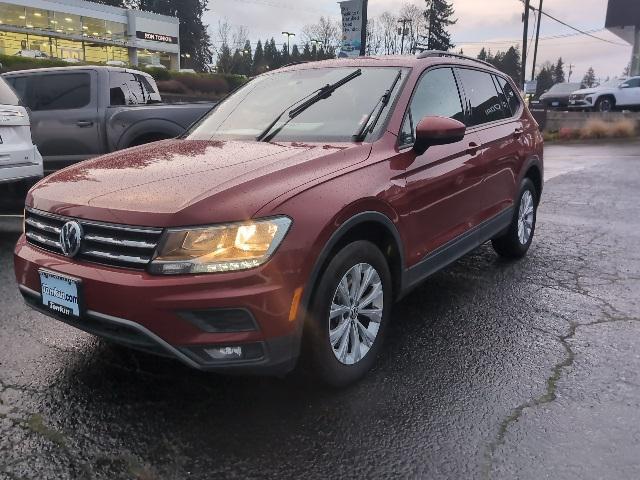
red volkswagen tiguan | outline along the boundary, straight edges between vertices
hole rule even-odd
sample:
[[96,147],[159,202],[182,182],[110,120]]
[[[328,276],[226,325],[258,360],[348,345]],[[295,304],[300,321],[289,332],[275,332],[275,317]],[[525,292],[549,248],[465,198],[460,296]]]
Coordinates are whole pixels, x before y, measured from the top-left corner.
[[363,376],[380,352],[394,303],[430,275],[489,240],[499,255],[516,258],[524,256],[531,245],[543,183],[543,139],[512,80],[485,63],[442,52],[424,52],[416,58],[362,58],[295,65],[259,76],[226,99],[181,137],[115,153],[74,165],[43,180],[32,189],[26,201],[25,230],[15,249],[15,274],[25,300],[33,308],[83,330],[130,347],[175,358],[192,367],[211,371],[280,374],[290,371],[301,355],[307,357],[319,378],[330,385],[345,385]]

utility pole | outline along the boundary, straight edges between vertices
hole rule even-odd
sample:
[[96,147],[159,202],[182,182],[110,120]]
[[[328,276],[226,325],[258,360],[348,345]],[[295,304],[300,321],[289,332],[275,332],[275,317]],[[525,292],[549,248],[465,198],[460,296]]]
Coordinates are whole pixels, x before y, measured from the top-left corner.
[[[533,60],[533,65],[532,70],[531,81],[535,80],[536,65],[537,59],[538,49],[540,30],[542,18],[542,14],[543,0],[540,0],[538,12],[538,16],[536,33],[534,53]],[[527,66],[525,65],[523,69]]]
[[368,9],[368,0],[362,0],[362,10],[361,14],[362,18],[361,41],[361,46],[360,53],[361,57],[366,55],[367,47],[367,43]]
[[576,66],[570,63],[568,66],[569,68],[568,78],[567,79],[567,83],[569,83],[573,72],[573,67],[575,67]]
[[283,35],[287,36],[287,52],[290,56],[290,37],[295,37],[295,34],[293,33],[284,31],[282,34]]
[[401,55],[403,55],[404,45],[404,41],[406,33],[406,24],[413,22],[409,19],[400,19],[402,20],[398,20],[398,24],[402,24],[401,31],[401,36],[402,34],[401,41]]
[[524,0],[525,6],[525,11],[523,17],[524,27],[523,32],[522,55],[521,81],[522,89],[524,87],[526,80],[527,49],[528,34],[529,18],[530,0]]

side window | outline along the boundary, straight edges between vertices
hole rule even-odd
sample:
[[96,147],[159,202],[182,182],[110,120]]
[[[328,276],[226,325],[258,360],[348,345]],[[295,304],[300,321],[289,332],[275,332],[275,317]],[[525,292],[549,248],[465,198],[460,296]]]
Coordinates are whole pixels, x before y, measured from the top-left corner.
[[498,93],[490,74],[482,71],[458,68],[457,70],[462,82],[468,103],[467,107],[469,116],[467,120],[467,126],[475,126],[507,118],[512,115],[504,108],[498,96]]
[[452,118],[464,122],[464,116],[461,99],[452,69],[448,68],[440,68],[428,72],[422,77],[416,88],[404,121],[400,135],[400,143],[406,145],[414,142],[415,128],[418,122],[427,116],[439,116]]
[[640,87],[640,78],[633,78],[623,83],[623,85],[628,85],[629,87],[627,88],[636,88]]
[[110,75],[110,97],[112,106],[121,105],[134,105],[146,103],[146,95],[138,75],[126,72],[115,72]]
[[64,73],[58,74],[35,75],[31,79],[31,90],[29,102],[29,106],[33,111],[78,109],[84,107],[90,103],[90,77],[89,73]]
[[511,115],[515,115],[518,111],[520,109],[521,103],[520,99],[518,95],[514,90],[509,82],[505,79],[499,76],[495,76],[499,87],[501,88],[508,103],[511,111]]

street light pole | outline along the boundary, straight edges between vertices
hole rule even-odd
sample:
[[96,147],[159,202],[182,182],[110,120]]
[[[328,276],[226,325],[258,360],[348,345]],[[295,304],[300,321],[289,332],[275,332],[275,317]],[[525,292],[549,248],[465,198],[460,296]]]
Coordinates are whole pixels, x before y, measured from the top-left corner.
[[295,37],[295,34],[290,32],[284,31],[281,34],[287,36],[287,52],[290,56],[290,37]]

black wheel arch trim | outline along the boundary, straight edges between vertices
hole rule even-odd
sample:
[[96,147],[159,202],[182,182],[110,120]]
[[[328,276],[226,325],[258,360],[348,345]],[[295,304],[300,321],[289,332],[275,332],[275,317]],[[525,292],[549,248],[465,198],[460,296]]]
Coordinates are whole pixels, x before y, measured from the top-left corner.
[[[401,272],[405,271],[404,249],[401,237],[396,226],[390,218],[386,215],[377,211],[365,211],[351,217],[340,225],[332,234],[320,252],[305,286],[301,302],[305,312],[310,303],[313,288],[316,284],[321,272],[322,267],[325,263],[330,253],[342,238],[353,228],[363,223],[370,222],[375,222],[386,228],[393,237],[397,247],[401,265]],[[400,291],[403,290],[402,282],[404,275],[403,273],[398,281],[400,285]]]

